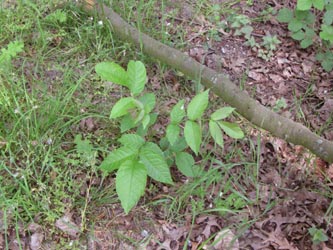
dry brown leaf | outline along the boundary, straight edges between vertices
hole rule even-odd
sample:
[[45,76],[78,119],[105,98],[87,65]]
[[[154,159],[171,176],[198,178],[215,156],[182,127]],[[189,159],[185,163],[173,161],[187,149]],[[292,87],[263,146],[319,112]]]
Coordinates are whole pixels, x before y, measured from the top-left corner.
[[218,250],[222,250],[226,249],[231,250],[237,250],[239,249],[239,245],[238,240],[230,229],[224,229],[217,233],[217,234],[214,239],[213,246],[212,244],[213,249]]
[[67,213],[56,221],[55,226],[62,231],[70,236],[74,237],[75,238],[79,236],[80,230],[78,226],[72,221],[72,215],[69,213]]
[[44,234],[42,233],[35,232],[37,233],[33,233],[31,236],[30,242],[30,246],[31,250],[37,250],[41,249],[42,243],[44,238]]
[[313,67],[314,63],[310,61],[303,61],[302,64],[302,66],[304,74],[306,74],[310,73],[313,69]]
[[270,79],[275,83],[279,83],[284,81],[284,78],[277,74],[269,74]]
[[201,223],[205,223],[206,225],[202,233],[205,237],[207,240],[211,235],[212,231],[212,227],[217,227],[215,228],[220,229],[220,225],[217,222],[217,217],[213,216],[201,216],[203,217],[199,217],[196,222],[199,224]]
[[86,129],[88,131],[93,131],[96,126],[94,119],[91,117],[87,117],[89,118],[82,119],[80,123],[80,127],[82,130]]
[[264,74],[256,72],[257,71],[250,71],[248,74],[248,76],[256,81],[262,81],[266,79],[266,76],[265,78]]
[[34,233],[41,230],[42,229],[41,225],[38,224],[34,222],[30,223],[28,226],[28,230],[32,233]]

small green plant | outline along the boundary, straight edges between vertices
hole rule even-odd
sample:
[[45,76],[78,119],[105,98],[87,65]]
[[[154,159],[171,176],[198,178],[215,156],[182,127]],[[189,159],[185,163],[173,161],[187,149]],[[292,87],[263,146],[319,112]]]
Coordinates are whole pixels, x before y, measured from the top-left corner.
[[[322,42],[320,47],[325,51],[318,53],[316,57],[326,71],[331,71],[333,68],[333,58],[330,49],[333,44],[333,1],[315,0],[298,0],[297,3],[296,9],[292,10],[288,8],[283,8],[278,12],[277,20],[283,23],[288,23],[288,29],[291,33],[292,38],[300,42],[300,46],[305,49],[314,44],[317,40],[321,39]],[[320,27],[317,24],[318,20],[321,20]],[[311,11],[314,9],[318,10],[315,12]]]
[[318,229],[315,227],[311,227],[313,228],[309,228],[308,230],[311,236],[312,236],[312,240],[314,244],[318,244],[323,242],[328,241],[328,237],[327,236],[322,229]]
[[276,46],[281,43],[278,39],[276,35],[273,36],[269,34],[263,37],[263,40],[259,47],[258,52],[258,56],[267,61],[273,56],[273,52],[278,48]]
[[214,204],[217,208],[221,208],[221,215],[225,215],[225,213],[229,210],[237,210],[241,209],[247,205],[249,203],[247,199],[246,201],[246,198],[234,192],[232,192],[232,193],[224,198],[220,197],[214,199]]
[[258,43],[252,35],[253,29],[250,18],[244,15],[233,15],[235,16],[230,16],[229,20],[230,24],[230,27],[235,30],[234,35],[240,36],[244,36],[246,39],[245,45],[250,46],[253,50],[257,51],[258,56],[263,59],[267,61],[273,56],[273,52],[276,50],[276,46],[281,43],[280,42],[275,34],[273,35],[269,34],[269,33],[262,38],[262,42]]
[[278,112],[282,109],[283,109],[287,107],[287,104],[285,98],[281,97],[283,98],[278,98],[280,99],[276,100],[276,102],[273,108],[273,111]]
[[52,22],[55,23],[59,22],[60,23],[65,23],[67,20],[67,13],[62,10],[58,9],[57,10],[53,12],[47,16],[46,17],[46,21]]
[[[134,207],[144,192],[148,176],[156,181],[172,185],[173,182],[169,167],[174,163],[183,174],[190,177],[196,177],[200,172],[200,167],[196,166],[193,155],[185,151],[188,146],[195,155],[199,155],[202,142],[203,126],[203,115],[208,105],[209,90],[197,94],[189,103],[185,110],[185,101],[181,100],[173,107],[170,116],[170,123],[166,129],[166,137],[161,139],[159,145],[146,139],[149,127],[156,122],[157,114],[152,112],[155,106],[156,98],[153,93],[142,93],[144,89],[147,79],[145,66],[139,61],[130,61],[126,70],[114,62],[103,62],[96,65],[95,69],[98,75],[103,79],[128,88],[131,96],[124,97],[117,101],[111,110],[110,118],[120,120],[120,130],[122,135],[119,140],[120,147],[110,152],[99,167],[107,173],[117,171],[116,180],[116,191],[126,214]],[[223,146],[223,130],[227,135],[237,139],[243,138],[244,134],[237,124],[222,121],[235,110],[229,107],[224,107],[214,112],[209,119],[209,131],[216,144]],[[135,131],[131,133],[124,133],[130,130]]]
[[0,69],[6,69],[8,68],[10,64],[12,59],[16,57],[18,53],[22,52],[24,47],[24,43],[21,41],[15,41],[9,43],[7,48],[3,48],[1,49],[0,60]]
[[316,58],[321,64],[322,67],[328,72],[332,70],[333,68],[333,53],[331,51],[327,51],[325,52],[317,53]]
[[231,23],[230,27],[235,30],[235,31],[234,35],[241,36],[239,35],[244,35],[245,38],[250,39],[253,28],[250,24],[251,24],[251,20],[247,16],[243,15],[233,15],[229,17],[229,22]]

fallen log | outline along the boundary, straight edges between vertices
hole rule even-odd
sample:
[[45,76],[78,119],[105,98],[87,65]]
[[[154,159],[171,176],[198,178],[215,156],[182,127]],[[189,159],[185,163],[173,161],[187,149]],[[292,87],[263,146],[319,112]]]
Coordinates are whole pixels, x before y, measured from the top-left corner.
[[83,0],[78,3],[87,11],[96,12],[105,23],[109,23],[113,32],[120,38],[134,44],[145,53],[155,59],[170,66],[171,67],[180,71],[190,78],[200,82],[206,87],[210,89],[225,102],[236,109],[238,113],[255,125],[269,132],[273,135],[293,144],[303,146],[322,159],[330,163],[333,163],[333,142],[319,136],[301,124],[293,121],[274,112],[260,104],[230,80],[228,75],[217,72],[199,63],[187,55],[179,51],[161,43],[141,32],[127,23],[116,13],[110,8],[102,4],[97,4],[95,0]]

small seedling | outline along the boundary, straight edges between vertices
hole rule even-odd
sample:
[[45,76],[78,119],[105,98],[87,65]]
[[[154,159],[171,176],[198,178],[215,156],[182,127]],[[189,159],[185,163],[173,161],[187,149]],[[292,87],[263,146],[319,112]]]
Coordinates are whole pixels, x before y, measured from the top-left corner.
[[327,51],[322,53],[317,53],[316,58],[321,64],[325,71],[330,72],[333,68],[333,53],[331,51]]
[[231,28],[235,29],[234,35],[240,36],[244,36],[246,39],[245,45],[249,46],[253,49],[258,52],[258,56],[263,59],[267,61],[270,59],[273,54],[274,50],[276,50],[276,46],[281,43],[280,42],[275,34],[274,35],[268,34],[264,36],[262,42],[258,43],[254,38],[252,34],[254,28],[250,25],[251,23],[250,19],[247,16],[243,15],[238,15],[230,17]]
[[[288,8],[283,8],[278,12],[277,20],[283,23],[288,23],[288,29],[291,33],[291,37],[295,40],[299,41],[301,48],[307,48],[312,45],[318,40],[321,39],[321,43],[319,44],[323,52],[319,52],[316,57],[326,71],[331,71],[333,68],[333,60],[330,49],[333,44],[333,3],[330,1],[319,0],[321,1],[309,0],[298,0],[296,9],[292,10]],[[316,24],[318,20],[321,22],[320,28]],[[312,8],[316,9],[317,11],[313,13]]]
[[327,236],[322,229],[318,229],[315,227],[311,227],[313,228],[309,228],[308,230],[311,236],[312,236],[312,240],[314,244],[318,244],[323,242],[328,241],[328,237]]
[[296,40],[299,41],[302,48],[306,48],[312,45],[316,35],[315,31],[313,27],[315,21],[315,17],[312,12],[308,11],[297,10],[293,11],[287,8],[284,8],[279,11],[277,18],[280,22],[288,23],[288,29],[291,33],[291,37]]
[[273,36],[269,34],[265,36],[264,35],[262,43],[259,45],[261,45],[258,51],[258,56],[267,61],[273,56],[273,52],[275,51],[277,47],[276,46],[281,43],[278,39],[276,35]]
[[0,60],[0,69],[7,69],[10,64],[12,59],[17,56],[18,53],[22,52],[24,47],[24,43],[21,41],[13,41],[15,42],[10,42],[7,48],[8,49],[4,48],[1,49]]
[[275,104],[273,108],[273,111],[278,112],[282,109],[286,108],[287,106],[286,100],[282,97],[283,98],[278,99]]
[[[98,75],[103,79],[128,88],[130,95],[117,101],[111,110],[110,119],[120,120],[121,137],[118,141],[120,146],[108,154],[99,168],[107,173],[117,171],[116,180],[116,191],[126,214],[135,206],[144,192],[148,176],[156,181],[172,185],[173,181],[170,171],[170,167],[174,162],[181,173],[189,177],[199,176],[200,167],[196,165],[193,156],[185,150],[189,147],[195,155],[199,156],[201,148],[203,129],[202,125],[204,112],[207,108],[209,100],[209,89],[196,95],[185,108],[185,101],[181,100],[173,107],[170,116],[170,123],[166,129],[166,137],[162,138],[159,145],[154,142],[147,141],[145,136],[149,131],[149,127],[156,122],[157,114],[152,112],[155,106],[156,98],[153,93],[142,94],[147,80],[145,65],[139,61],[130,61],[126,70],[114,62],[103,62],[96,65],[95,69]],[[222,131],[231,137],[238,139],[243,138],[244,134],[237,124],[222,121],[235,110],[230,107],[225,107],[214,112],[209,118],[209,131],[216,144],[223,146],[223,136]],[[82,150],[90,146],[84,141],[77,137],[77,142],[82,146]],[[131,130],[133,133],[124,133]]]

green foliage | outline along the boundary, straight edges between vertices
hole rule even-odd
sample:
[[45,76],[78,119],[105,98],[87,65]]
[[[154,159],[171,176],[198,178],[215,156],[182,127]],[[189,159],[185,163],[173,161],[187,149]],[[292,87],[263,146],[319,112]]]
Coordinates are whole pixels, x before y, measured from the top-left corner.
[[61,23],[65,23],[67,20],[67,13],[60,9],[57,9],[57,10],[53,12],[47,16],[46,15],[46,20],[50,22],[57,23],[57,22]]
[[316,58],[319,62],[321,62],[322,67],[328,72],[332,70],[333,68],[333,52],[329,51],[328,51],[321,53],[317,53]]
[[278,99],[275,104],[273,108],[273,111],[277,112],[281,110],[282,109],[286,108],[287,106],[286,100],[282,97],[283,98]]
[[1,49],[0,60],[0,69],[8,69],[8,68],[11,64],[11,60],[17,56],[17,54],[22,52],[24,47],[24,43],[21,41],[13,41],[15,42],[10,42],[7,47],[8,48],[3,48]]
[[302,10],[307,10],[311,9],[312,6],[317,9],[319,10],[323,10],[325,4],[324,0],[298,0],[297,3],[297,9]]
[[300,41],[301,48],[306,48],[313,44],[316,34],[313,28],[313,25],[315,21],[315,17],[313,13],[309,11],[306,11],[297,9],[293,11],[287,8],[284,8],[279,11],[277,18],[280,22],[288,23],[288,28],[291,33],[291,37],[296,40]]
[[117,84],[128,87],[129,78],[124,68],[123,68],[119,65],[113,62],[104,62],[97,64],[95,68],[96,73],[104,80],[106,80],[114,83]]
[[191,154],[184,152],[177,152],[175,158],[176,165],[182,174],[189,177],[194,177],[198,176],[200,172],[200,168],[197,166],[195,166],[195,162],[193,157]]
[[204,112],[208,105],[208,98],[209,90],[206,90],[206,91],[195,96],[191,101],[188,106],[187,111],[187,115],[189,119],[193,121],[201,118]]
[[251,25],[251,21],[248,16],[242,15],[232,15],[229,17],[230,27],[235,30],[234,35],[241,36],[245,36],[246,40],[245,44],[250,47],[257,52],[259,57],[267,61],[272,57],[273,53],[276,49],[276,46],[281,43],[280,42],[277,37],[278,36],[274,35],[268,34],[263,37],[261,42],[257,42],[253,36],[252,37],[253,28]]
[[245,38],[249,39],[253,30],[252,26],[250,25],[251,23],[250,18],[244,15],[232,15],[229,17],[230,27],[235,30],[235,35],[240,36],[240,35],[244,35]]
[[238,125],[234,123],[230,123],[223,121],[222,120],[230,116],[234,110],[234,108],[230,107],[224,107],[219,109],[212,114],[210,118],[209,125],[209,131],[211,135],[214,140],[219,146],[223,147],[223,131],[229,136],[235,139],[240,139],[244,137],[244,133],[243,132]]
[[[180,100],[172,109],[170,115],[170,123],[166,128],[166,136],[160,140],[160,146],[145,139],[149,127],[155,123],[157,114],[153,113],[157,97],[152,93],[142,93],[147,81],[146,70],[141,61],[130,61],[126,70],[114,62],[103,62],[96,65],[95,69],[98,75],[103,79],[128,88],[130,96],[119,99],[111,109],[110,118],[119,120],[122,135],[118,140],[121,146],[111,151],[101,164],[100,169],[107,173],[117,171],[116,180],[116,190],[125,212],[128,213],[137,203],[144,192],[148,176],[156,181],[168,184],[173,184],[170,168],[174,163],[181,173],[189,177],[197,177],[202,169],[195,164],[193,156],[185,150],[189,147],[195,155],[199,155],[202,141],[203,130],[202,125],[203,117],[209,101],[209,89],[196,95],[185,108],[185,100]],[[220,121],[230,115],[235,110],[230,107],[225,107],[213,113],[209,122],[214,131],[210,133],[217,144],[223,147],[222,131],[234,138],[243,138],[243,133],[237,124]],[[79,138],[75,138],[81,152],[88,151],[90,147],[89,143]],[[124,133],[136,127],[136,133]],[[182,133],[185,138],[180,138]]]
[[[296,9],[292,10],[287,8],[282,8],[277,15],[277,20],[283,23],[288,23],[288,29],[291,33],[291,37],[295,40],[300,42],[301,48],[307,48],[314,44],[316,40],[321,39],[320,47],[324,51],[317,54],[317,59],[326,71],[331,71],[333,67],[333,59],[330,55],[330,49],[333,44],[333,4],[331,1],[317,0],[298,0],[297,3]],[[321,26],[316,25],[317,21],[321,22]],[[318,11],[313,12],[314,8]]]
[[235,210],[241,209],[247,205],[248,203],[248,201],[243,197],[238,194],[233,192],[224,199],[220,199],[215,201],[215,205],[218,207],[230,209],[237,209]]
[[80,135],[76,135],[74,142],[76,144],[76,148],[77,152],[88,159],[92,156],[94,152],[93,151],[93,147],[88,139],[82,140],[82,136]]
[[121,166],[117,173],[116,180],[116,190],[120,200],[121,204],[127,214],[135,205],[138,201],[140,197],[144,192],[146,186],[147,172],[145,165],[141,163],[137,160],[126,160]]
[[314,244],[318,244],[322,242],[328,241],[328,237],[327,236],[322,229],[318,229],[315,227],[311,227],[313,228],[309,228],[308,230],[311,236],[312,236],[312,240]]
[[185,122],[184,133],[185,139],[187,143],[192,150],[197,156],[199,152],[202,140],[202,134],[200,126],[197,122],[190,120],[189,120]]

